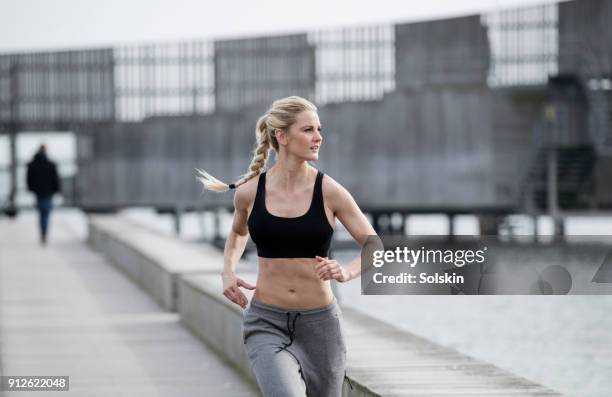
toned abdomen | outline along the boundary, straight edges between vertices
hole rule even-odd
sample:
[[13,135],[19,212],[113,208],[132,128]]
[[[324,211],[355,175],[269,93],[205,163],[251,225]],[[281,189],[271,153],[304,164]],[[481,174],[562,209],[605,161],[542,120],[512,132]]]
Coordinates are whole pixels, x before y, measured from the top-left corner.
[[259,258],[259,269],[254,298],[259,302],[290,309],[311,309],[325,306],[330,303],[333,297],[329,281],[323,281],[317,275],[314,268],[317,261],[312,258]]

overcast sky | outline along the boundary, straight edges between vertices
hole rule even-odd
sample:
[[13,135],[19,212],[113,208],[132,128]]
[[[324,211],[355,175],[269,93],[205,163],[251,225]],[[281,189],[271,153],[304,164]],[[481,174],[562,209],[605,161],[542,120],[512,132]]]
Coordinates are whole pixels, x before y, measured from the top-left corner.
[[320,28],[359,25],[381,22],[420,20],[479,12],[503,8],[554,2],[553,0],[335,0],[220,0],[214,1],[194,0],[0,0],[0,52],[10,52],[30,50],[94,47],[127,43],[173,41],[179,39],[232,37],[262,34],[303,31]]

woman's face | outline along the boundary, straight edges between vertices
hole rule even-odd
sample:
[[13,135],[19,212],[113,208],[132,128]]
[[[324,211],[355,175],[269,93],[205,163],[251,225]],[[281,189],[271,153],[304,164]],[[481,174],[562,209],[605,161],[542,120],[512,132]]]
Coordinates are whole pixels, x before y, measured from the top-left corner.
[[307,161],[314,161],[318,160],[319,150],[322,142],[321,127],[317,112],[308,110],[298,113],[296,117],[296,122],[290,126],[289,133],[285,135],[285,144],[284,146],[288,153],[296,156]]

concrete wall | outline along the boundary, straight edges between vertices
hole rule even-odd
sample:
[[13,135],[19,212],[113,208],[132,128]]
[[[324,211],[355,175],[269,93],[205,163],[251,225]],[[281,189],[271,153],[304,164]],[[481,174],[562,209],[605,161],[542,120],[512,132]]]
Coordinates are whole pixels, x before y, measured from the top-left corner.
[[322,168],[347,187],[362,206],[410,206],[415,207],[428,205],[458,207],[469,205],[494,205],[497,199],[493,193],[491,181],[494,175],[491,171],[492,156],[491,93],[485,90],[424,89],[420,90],[398,92],[388,95],[381,103],[340,104],[323,108],[320,115],[328,135],[321,164]]
[[[347,357],[346,375],[341,393],[342,397],[371,397],[417,395],[450,395],[459,390],[465,395],[485,395],[558,396],[558,393],[501,369],[382,322],[356,310],[341,306],[342,331],[346,341]],[[175,277],[177,293],[174,307],[165,309],[178,311],[182,323],[249,381],[256,382],[244,348],[243,311],[223,296],[219,273],[221,262],[217,258],[222,254],[199,247],[191,246],[172,237],[153,235],[144,229],[133,227],[120,217],[95,217],[89,223],[94,239],[92,243],[105,255],[109,255],[122,270],[134,262],[140,262],[141,269],[166,274],[166,278]],[[237,273],[249,283],[256,284],[256,274],[243,271],[238,263]],[[114,252],[114,245],[126,247],[125,253],[118,258]],[[242,289],[248,300],[253,299],[253,290]],[[148,285],[148,280],[131,276],[140,285]],[[155,289],[146,289],[158,300],[159,292]],[[189,268],[185,263],[193,263]],[[151,238],[156,240],[152,245]]]
[[247,106],[262,101],[272,101],[273,99],[294,94],[309,97],[314,97],[315,75],[315,62],[314,47],[308,43],[306,33],[285,36],[224,40],[215,41],[214,47],[215,75],[215,100],[216,110],[224,110]]
[[496,99],[493,103],[492,121],[494,133],[492,142],[495,159],[491,164],[495,176],[492,188],[495,192],[495,196],[516,202],[519,200],[520,189],[530,169],[535,163],[535,149],[534,137],[536,124],[541,117],[543,103],[547,100],[546,90],[542,87],[528,90],[522,92],[516,91],[496,90],[494,95]]
[[612,182],[610,184],[612,172],[612,155],[607,155],[599,158],[595,166],[594,176],[596,188],[596,202],[601,206],[607,208],[612,208]]
[[[395,25],[395,62],[397,89],[379,101],[348,102],[324,105],[319,108],[324,131],[324,142],[318,167],[346,186],[362,207],[429,207],[460,209],[482,206],[506,207],[518,204],[519,189],[531,165],[534,128],[549,93],[543,85],[525,91],[520,88],[491,90],[486,84],[491,55],[487,32],[478,15],[441,20]],[[202,188],[195,180],[195,167],[203,168],[224,181],[232,182],[247,169],[255,140],[255,122],[270,106],[271,99],[290,94],[311,95],[315,85],[314,51],[304,34],[287,36],[219,41],[215,43],[216,91],[217,111],[212,115],[185,117],[156,117],[139,124],[125,123],[94,127],[79,137],[80,145],[92,147],[86,155],[81,155],[77,186],[83,207],[146,205],[164,207],[231,205],[233,194],[202,193]],[[559,4],[560,43],[559,54],[561,71],[582,70],[584,64],[575,62],[576,49],[591,48],[602,68],[606,69],[612,56],[609,24],[604,24],[612,9],[610,2],[595,0]],[[564,139],[575,141],[585,139],[587,130],[584,103],[569,103],[569,132]],[[568,42],[577,40],[597,44],[577,46]]]
[[[523,104],[504,93],[476,87],[456,87],[398,91],[386,96],[383,101],[334,104],[321,107],[319,111],[324,131],[324,141],[319,162],[315,165],[347,187],[361,206],[367,207],[390,206],[434,206],[456,208],[475,206],[513,205],[521,175],[525,149],[537,113],[533,104]],[[123,123],[94,129],[78,138],[91,141],[81,146],[92,146],[92,153],[79,159],[78,187],[82,206],[117,205],[191,206],[196,204],[215,205],[231,205],[233,194],[204,193],[196,180],[194,168],[203,168],[224,181],[233,181],[247,169],[255,140],[255,121],[266,109],[267,104],[254,106],[241,113],[220,112],[210,116],[153,119],[141,124]]]
[[171,311],[177,311],[178,287],[178,276],[185,274],[202,272],[219,273],[223,263],[223,255],[210,246],[195,246],[176,239],[171,238],[146,229],[120,217],[112,216],[97,216],[88,218],[88,243],[95,249],[104,253],[112,262],[116,266],[146,291],[165,309]]
[[580,1],[559,2],[559,73],[576,73],[586,77],[591,76],[612,75],[612,3],[608,0],[580,0]]
[[429,86],[433,85],[474,84],[486,84],[490,60],[490,51],[486,28],[481,24],[479,15],[415,23],[395,24],[396,56],[396,83],[399,88]]

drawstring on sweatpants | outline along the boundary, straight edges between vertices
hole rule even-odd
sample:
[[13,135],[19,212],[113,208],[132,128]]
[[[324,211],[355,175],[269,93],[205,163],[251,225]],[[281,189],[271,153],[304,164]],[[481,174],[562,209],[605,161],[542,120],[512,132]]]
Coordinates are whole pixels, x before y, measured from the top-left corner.
[[[293,342],[295,333],[295,326],[297,319],[301,314],[300,312],[297,312],[291,324],[290,319],[291,315],[290,312],[286,312],[287,318],[287,329],[289,333],[289,343],[283,343],[283,346],[278,348],[278,350],[274,353],[278,353],[283,350],[284,350],[292,354],[297,361],[300,368],[300,374],[305,381],[304,375],[303,374],[301,365],[299,361],[291,351],[287,350],[287,347],[291,346]],[[346,369],[343,377],[347,380],[352,391],[353,387],[351,380],[346,374]]]
[[277,353],[283,350],[284,350],[292,344],[294,339],[295,328],[295,324],[298,316],[302,315],[298,311],[293,320],[292,327],[290,327],[290,317],[291,313],[290,312],[286,312],[287,318],[287,329],[289,333],[289,337],[290,339],[288,344],[283,342],[283,346],[278,349],[275,353]]

